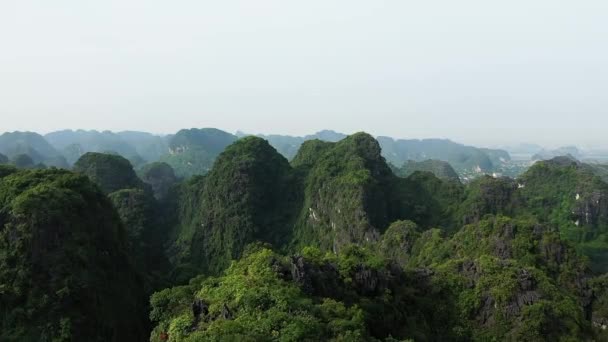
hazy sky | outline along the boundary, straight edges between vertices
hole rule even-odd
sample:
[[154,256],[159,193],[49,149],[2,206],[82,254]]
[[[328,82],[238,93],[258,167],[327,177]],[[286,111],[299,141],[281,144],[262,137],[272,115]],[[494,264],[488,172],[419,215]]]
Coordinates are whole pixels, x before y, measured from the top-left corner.
[[138,1],[128,0],[0,0],[0,131],[29,130],[44,132],[65,128],[125,130],[134,129],[168,134],[184,127],[214,127],[258,133],[308,134],[326,127],[347,133],[362,130],[379,135],[411,138],[444,137],[468,143],[495,143],[521,140],[543,143],[608,144],[608,0],[421,1],[289,0]]

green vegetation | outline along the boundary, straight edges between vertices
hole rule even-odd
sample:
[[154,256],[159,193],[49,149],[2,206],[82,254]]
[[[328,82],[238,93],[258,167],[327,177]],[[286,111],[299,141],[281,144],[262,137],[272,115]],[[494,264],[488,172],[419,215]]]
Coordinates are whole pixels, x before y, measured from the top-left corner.
[[142,180],[147,184],[151,186],[155,196],[159,200],[164,199],[169,193],[171,189],[178,181],[173,169],[166,163],[160,162],[156,162],[143,166],[139,173]]
[[[133,165],[143,164],[147,161],[157,161],[168,149],[164,138],[147,133],[141,132],[124,132],[116,133],[108,131],[101,132],[93,130],[89,131],[81,130],[63,130],[50,133],[45,135],[45,139],[65,156],[70,165],[74,164],[84,153],[93,152],[104,153],[108,151],[112,151],[130,160]],[[136,163],[133,161],[141,161]]]
[[608,274],[604,274],[603,276],[598,277],[591,282],[591,284],[595,298],[592,307],[592,316],[591,320],[599,341],[608,341]]
[[[393,152],[402,157],[417,151],[419,159],[429,151],[461,158],[459,163],[502,163],[508,156],[498,150],[472,149],[445,141],[393,142],[392,150],[383,152],[378,141],[364,132],[345,137],[333,132],[320,132],[316,139],[302,138],[301,146],[290,162],[267,141],[256,136],[237,138],[220,130],[184,130],[170,138],[170,162],[150,162],[135,172],[131,162],[115,153],[85,153],[69,139],[63,141],[79,158],[72,172],[55,169],[25,170],[0,164],[0,334],[0,340],[68,340],[139,341],[149,336],[151,341],[500,341],[606,341],[608,290],[608,188],[599,167],[563,157],[537,163],[517,179],[483,176],[463,184],[448,163],[435,160],[409,162],[399,169],[390,166],[383,156]],[[140,147],[154,145],[154,138],[129,131],[118,138],[141,142]],[[178,174],[187,178],[180,181],[171,165],[181,168]],[[142,164],[139,150],[131,159]],[[151,295],[150,307],[146,309],[145,298]],[[283,137],[286,146],[295,142]],[[154,328],[148,329],[148,315]],[[28,168],[38,165],[31,159]]]
[[605,261],[608,257],[608,185],[604,182],[583,164],[564,158],[556,158],[550,161],[538,162],[527,172],[519,180],[524,188],[520,188],[517,200],[523,202],[520,211],[528,213],[550,223],[559,230],[562,237],[573,242],[582,253],[590,257],[596,270],[603,272],[608,272],[608,265]]
[[189,285],[164,290],[151,297],[151,318],[156,324],[150,341],[160,341],[164,336],[170,341],[213,341],[227,339],[282,341],[328,340],[361,341],[412,339],[418,341],[442,340],[467,341],[507,340],[526,341],[570,341],[585,340],[602,333],[601,329],[594,330],[586,312],[592,309],[598,322],[602,321],[605,313],[601,302],[593,301],[592,286],[605,298],[604,279],[590,283],[584,260],[555,233],[534,221],[495,216],[465,227],[452,237],[445,237],[437,230],[420,231],[413,222],[403,221],[393,223],[378,243],[365,247],[354,245],[344,246],[337,255],[311,247],[304,248],[299,255],[285,257],[259,245],[252,246],[219,277],[200,277],[192,279]]
[[0,154],[0,164],[7,164],[9,162],[9,158],[6,156],[2,154]]
[[205,178],[204,186],[196,199],[197,213],[184,222],[182,235],[191,235],[190,262],[196,267],[204,271],[218,272],[225,268],[233,258],[239,257],[246,244],[258,240],[281,244],[287,239],[291,208],[293,201],[293,178],[290,173],[291,169],[286,159],[279,154],[264,140],[254,137],[247,137],[236,142],[225,150],[217,160],[214,168]]
[[164,250],[164,243],[167,238],[166,233],[166,222],[160,214],[159,204],[152,196],[150,192],[139,189],[125,189],[110,193],[109,198],[117,212],[126,231],[129,253],[133,260],[135,266],[144,276],[145,285],[147,295],[155,290],[167,285],[168,278],[166,274],[169,266]]
[[289,160],[292,160],[298,153],[301,147],[306,141],[317,140],[328,142],[337,142],[347,137],[346,135],[330,130],[323,130],[311,135],[301,137],[281,135],[257,135],[266,140],[282,155]]
[[409,160],[404,164],[402,165],[400,169],[395,170],[396,175],[402,177],[406,177],[417,171],[428,172],[433,173],[436,177],[440,179],[459,182],[459,177],[455,170],[451,167],[449,163],[443,161],[435,160],[429,160],[417,162],[415,161]]
[[594,174],[595,174],[601,178],[604,182],[608,183],[608,165],[602,164],[588,164],[588,166]]
[[434,281],[439,283],[454,296],[454,309],[460,311],[455,330],[470,336],[465,339],[482,340],[501,339],[523,341],[585,340],[591,336],[591,326],[584,316],[591,298],[585,263],[568,244],[562,241],[557,233],[544,227],[534,220],[518,219],[497,216],[490,217],[475,224],[466,226],[451,238],[432,237],[432,231],[425,232],[414,244],[413,252],[408,264],[419,267],[424,266],[429,267],[435,271]]
[[119,219],[108,200],[87,178],[66,171],[48,170],[14,171],[0,180],[0,341],[138,341],[146,331],[144,316],[145,305],[141,282],[127,253],[125,233]]
[[18,154],[12,158],[11,163],[12,164],[16,167],[22,169],[28,169],[35,168],[36,166],[34,161],[29,155],[25,154]]
[[[257,341],[397,341],[389,332],[399,335],[414,323],[406,320],[403,314],[415,310],[405,305],[400,306],[401,311],[397,312],[397,306],[415,298],[412,294],[404,292],[397,296],[391,295],[391,291],[405,287],[402,282],[410,284],[402,274],[392,272],[380,257],[374,259],[368,250],[355,247],[349,249],[339,256],[321,256],[320,251],[313,248],[304,249],[303,255],[289,258],[278,254],[265,247],[256,246],[249,249],[241,260],[234,262],[220,277],[194,278],[189,285],[164,290],[153,295],[151,299],[151,320],[157,324],[151,335],[151,341],[210,341],[233,340]],[[382,331],[388,325],[392,325],[392,331]]]
[[28,154],[34,157],[40,161],[43,159],[45,154],[53,154],[57,152],[46,142],[42,136],[32,132],[8,132],[0,135],[0,152],[9,157],[9,158],[19,154]]
[[389,223],[400,217],[398,193],[393,186],[397,180],[380,154],[380,148],[376,140],[364,133],[358,133],[336,143],[325,143],[317,141],[305,142],[292,164],[301,175],[303,190],[303,201],[294,230],[294,245],[301,247],[309,245],[318,246],[325,250],[339,250],[342,245],[373,240],[377,237],[378,233],[387,228]]
[[395,165],[401,165],[409,160],[420,161],[431,159],[446,161],[459,173],[475,171],[480,172],[491,172],[500,167],[501,163],[507,162],[511,159],[509,155],[506,151],[498,150],[483,149],[462,145],[449,140],[435,139],[413,140],[397,140],[387,137],[377,137],[384,155],[388,161]]
[[195,175],[204,175],[211,169],[216,158],[226,147],[237,140],[236,136],[220,130],[211,128],[196,129],[181,130],[172,137],[169,143],[170,153],[161,157],[160,161],[166,162],[173,168],[178,176],[186,178]]
[[103,191],[108,194],[118,190],[133,188],[146,189],[145,185],[137,176],[128,160],[118,155],[89,152],[81,157],[75,164],[73,170],[76,172],[81,173],[89,177],[94,183],[98,184]]

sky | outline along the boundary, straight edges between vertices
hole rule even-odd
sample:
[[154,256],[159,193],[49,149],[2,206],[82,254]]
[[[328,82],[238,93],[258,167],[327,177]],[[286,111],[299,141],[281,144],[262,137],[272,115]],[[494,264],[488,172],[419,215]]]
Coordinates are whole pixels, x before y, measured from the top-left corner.
[[344,0],[179,0],[175,1],[139,0],[0,0],[0,131],[26,130],[44,133],[60,129],[139,130],[166,134],[188,127],[215,127],[230,131],[303,135],[327,128],[347,133],[359,131],[402,138],[449,138],[461,142],[486,145],[523,142],[557,145],[570,144],[608,146],[608,1],[590,0],[432,1]]

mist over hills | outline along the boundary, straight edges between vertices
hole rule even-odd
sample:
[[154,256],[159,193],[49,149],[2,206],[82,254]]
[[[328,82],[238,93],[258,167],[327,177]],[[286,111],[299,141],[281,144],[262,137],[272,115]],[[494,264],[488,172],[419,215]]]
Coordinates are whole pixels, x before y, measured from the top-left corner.
[[[145,164],[159,161],[169,163],[178,177],[190,177],[197,174],[205,174],[210,170],[216,157],[233,141],[249,135],[238,131],[235,135],[217,129],[206,128],[202,129],[183,129],[172,135],[160,136],[144,132],[128,131],[123,132],[72,130],[66,130],[49,133],[43,136],[30,132],[24,133],[20,132],[4,133],[0,139],[0,152],[12,160],[18,155],[28,155],[34,164],[41,164],[49,166],[70,167],[83,155],[88,152],[96,152],[118,154],[128,159],[138,169]],[[383,155],[393,166],[400,167],[410,160],[419,162],[433,159],[448,162],[463,179],[467,181],[480,175],[496,173],[514,176],[522,171],[523,164],[512,163],[508,151],[467,146],[444,139],[409,140],[378,137]],[[301,145],[306,141],[317,139],[324,141],[335,142],[344,139],[346,135],[330,130],[325,130],[314,134],[301,137],[284,135],[258,135],[266,140],[289,161],[295,157]]]
[[[166,138],[138,132],[127,133],[68,131],[50,133],[46,138],[34,133],[12,133],[1,136],[7,156],[0,160],[0,314],[0,340],[199,341],[217,340],[354,341],[466,341],[505,340],[530,341],[605,340],[608,323],[608,172],[604,165],[583,163],[568,155],[522,165],[515,179],[499,174],[517,165],[505,151],[466,146],[446,140],[398,140],[361,133],[347,136],[327,130],[307,137],[234,135],[217,129],[187,129]],[[66,171],[43,164],[64,154],[60,151],[78,151],[65,161],[78,157]],[[16,168],[15,157],[28,156],[31,162]]]

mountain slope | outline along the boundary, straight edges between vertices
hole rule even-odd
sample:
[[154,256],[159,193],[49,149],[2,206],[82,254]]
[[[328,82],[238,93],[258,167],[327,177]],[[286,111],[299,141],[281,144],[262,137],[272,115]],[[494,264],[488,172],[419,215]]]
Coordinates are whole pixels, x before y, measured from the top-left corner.
[[167,197],[168,194],[171,189],[177,182],[177,178],[172,168],[167,163],[159,162],[153,162],[142,167],[139,173],[141,178],[146,184],[150,185],[157,200],[161,200]]
[[85,177],[66,171],[52,170],[17,171],[0,179],[0,283],[0,340],[7,341],[83,340],[92,341],[140,341],[145,333],[145,300],[141,281],[128,256],[125,233],[118,217],[107,198]]
[[[246,244],[259,240],[283,245],[288,239],[290,223],[295,200],[294,181],[290,166],[285,158],[279,154],[264,140],[254,137],[247,137],[237,141],[220,154],[213,168],[202,182],[190,182],[191,190],[185,190],[180,206],[193,207],[192,217],[185,217],[179,224],[177,242],[186,241],[186,252],[192,265],[198,269],[215,273],[225,268],[233,258],[238,258]],[[189,201],[188,194],[194,194]]]
[[57,149],[63,153],[71,164],[74,164],[83,154],[88,152],[107,153],[116,153],[126,158],[130,158],[138,155],[136,149],[119,135],[113,132],[107,131],[100,132],[93,130],[89,131],[81,130],[63,130],[49,133],[45,135],[45,139]]
[[576,244],[578,248],[594,262],[594,268],[603,272],[608,272],[608,266],[605,262],[608,258],[608,184],[604,182],[583,164],[564,158],[555,158],[549,161],[538,162],[518,180],[523,187],[518,190],[518,200],[526,203],[521,210],[529,213],[542,220],[549,222],[558,228],[563,237]]
[[302,247],[312,245],[327,251],[339,251],[343,246],[353,243],[372,243],[396,219],[413,219],[425,228],[441,224],[453,230],[452,218],[462,195],[461,183],[443,181],[430,174],[416,173],[405,179],[396,177],[380,153],[380,147],[375,139],[364,133],[358,133],[336,143],[313,140],[305,142],[291,165],[264,140],[256,137],[244,137],[228,147],[218,158],[209,174],[204,177],[197,177],[179,186],[168,201],[176,212],[169,253],[176,269],[208,271],[215,274],[226,266],[231,258],[237,258],[246,244],[256,241],[271,243],[277,248],[296,250]]
[[420,231],[413,222],[395,222],[377,242],[366,247],[346,245],[336,254],[309,247],[294,255],[286,256],[273,252],[263,245],[249,245],[243,256],[218,277],[194,277],[189,285],[163,290],[152,297],[152,318],[156,324],[150,341],[173,340],[264,339],[266,335],[278,340],[392,341],[410,339],[418,341],[481,341],[504,340],[522,341],[591,340],[602,335],[601,330],[592,330],[592,319],[602,322],[605,311],[601,306],[605,298],[602,286],[604,279],[591,280],[583,259],[554,232],[534,221],[495,216],[465,227],[452,237],[443,237],[439,230]]
[[608,257],[608,184],[602,181],[587,165],[566,157],[559,157],[551,160],[538,162],[516,180],[506,178],[496,179],[489,177],[481,178],[471,183],[467,188],[467,194],[460,210],[460,219],[466,223],[476,222],[488,214],[502,214],[510,216],[531,216],[558,229],[563,238],[573,243],[580,252],[591,258],[593,268],[600,272],[608,271],[605,261]]
[[498,150],[481,149],[456,143],[449,140],[435,139],[411,140],[398,139],[398,140],[388,137],[378,137],[378,140],[383,150],[383,154],[389,162],[395,165],[401,165],[409,160],[420,161],[431,159],[446,161],[459,172],[468,171],[490,172],[500,165],[500,158],[504,158],[507,162],[510,158],[507,152]]
[[132,188],[145,189],[146,185],[139,179],[134,171],[132,166],[128,160],[118,155],[89,152],[78,159],[73,168],[74,171],[88,176],[93,182],[99,185],[104,192],[108,194],[118,190]]
[[39,134],[31,132],[6,132],[0,136],[0,152],[10,158],[13,158],[18,155],[24,154],[29,156],[35,164],[42,163],[49,166],[67,167],[67,163],[64,157]]
[[460,181],[458,175],[449,163],[443,161],[435,160],[428,160],[417,162],[409,159],[406,163],[396,170],[396,174],[401,177],[406,177],[417,171],[430,172],[440,179],[452,181]]
[[380,147],[374,138],[364,133],[358,133],[336,143],[324,143],[315,141],[305,142],[293,162],[294,167],[302,174],[304,198],[304,202],[294,229],[295,237],[295,245],[316,245],[326,249],[337,251],[346,243],[372,241],[395,219],[400,216],[397,194],[393,187],[397,179],[393,174],[380,153]]
[[161,157],[161,161],[168,163],[175,171],[176,175],[180,177],[190,177],[194,175],[203,175],[209,172],[217,156],[228,146],[237,140],[237,137],[229,133],[217,129],[209,128],[198,129],[193,128],[191,129],[184,129],[172,136],[169,142],[169,154]]
[[415,241],[409,241],[412,252],[407,264],[416,267],[430,267],[434,272],[431,283],[441,287],[452,297],[452,305],[447,309],[454,312],[453,321],[445,324],[454,324],[462,339],[479,341],[492,340],[533,341],[586,340],[592,336],[590,316],[594,301],[590,283],[591,277],[584,262],[568,244],[559,238],[559,233],[531,219],[512,219],[500,216],[491,216],[475,224],[466,226],[451,238],[442,238],[438,232],[433,230],[425,232]]

